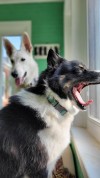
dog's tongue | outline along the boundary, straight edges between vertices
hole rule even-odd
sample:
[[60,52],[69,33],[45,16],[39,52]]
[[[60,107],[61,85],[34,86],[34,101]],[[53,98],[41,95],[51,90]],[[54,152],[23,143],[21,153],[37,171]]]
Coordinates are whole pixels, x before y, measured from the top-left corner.
[[23,83],[22,82],[21,78],[16,78],[15,81],[16,85],[19,86]]
[[86,106],[87,106],[93,102],[93,100],[88,100],[90,101],[84,102],[84,101],[81,96],[79,92],[78,92],[76,88],[74,88],[74,92],[75,96],[81,105]]

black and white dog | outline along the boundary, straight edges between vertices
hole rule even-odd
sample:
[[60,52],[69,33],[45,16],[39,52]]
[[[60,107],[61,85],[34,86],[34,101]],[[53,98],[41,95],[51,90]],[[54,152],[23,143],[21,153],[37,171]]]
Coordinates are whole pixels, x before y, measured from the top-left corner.
[[51,49],[48,54],[47,61],[47,68],[40,76],[37,85],[33,87],[21,91],[17,94],[15,96],[11,97],[8,105],[0,111],[0,178],[51,178],[53,170],[57,161],[65,149],[68,145],[70,141],[70,127],[76,113],[80,110],[84,110],[92,101],[84,102],[80,94],[81,90],[85,87],[92,84],[100,84],[100,73],[98,72],[88,70],[85,66],[77,61],[68,61],[59,56]]

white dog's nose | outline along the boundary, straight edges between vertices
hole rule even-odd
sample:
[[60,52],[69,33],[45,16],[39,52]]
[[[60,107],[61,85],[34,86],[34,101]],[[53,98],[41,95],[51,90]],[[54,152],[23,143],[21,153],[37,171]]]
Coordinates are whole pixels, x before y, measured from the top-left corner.
[[19,77],[18,76],[18,75],[17,71],[14,71],[10,74],[15,78]]

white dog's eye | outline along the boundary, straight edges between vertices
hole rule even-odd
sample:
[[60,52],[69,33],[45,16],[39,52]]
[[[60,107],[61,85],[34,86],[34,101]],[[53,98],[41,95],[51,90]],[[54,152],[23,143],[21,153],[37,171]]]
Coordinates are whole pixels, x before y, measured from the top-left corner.
[[25,61],[25,58],[21,58],[21,61]]

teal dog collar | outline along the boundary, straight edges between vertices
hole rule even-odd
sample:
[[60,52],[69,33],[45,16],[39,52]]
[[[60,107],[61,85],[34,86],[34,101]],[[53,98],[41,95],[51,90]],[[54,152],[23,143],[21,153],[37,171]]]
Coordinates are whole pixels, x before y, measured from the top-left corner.
[[59,103],[53,96],[49,95],[47,98],[48,102],[57,110],[59,111],[62,116],[65,115],[68,111],[63,107],[59,104]]

